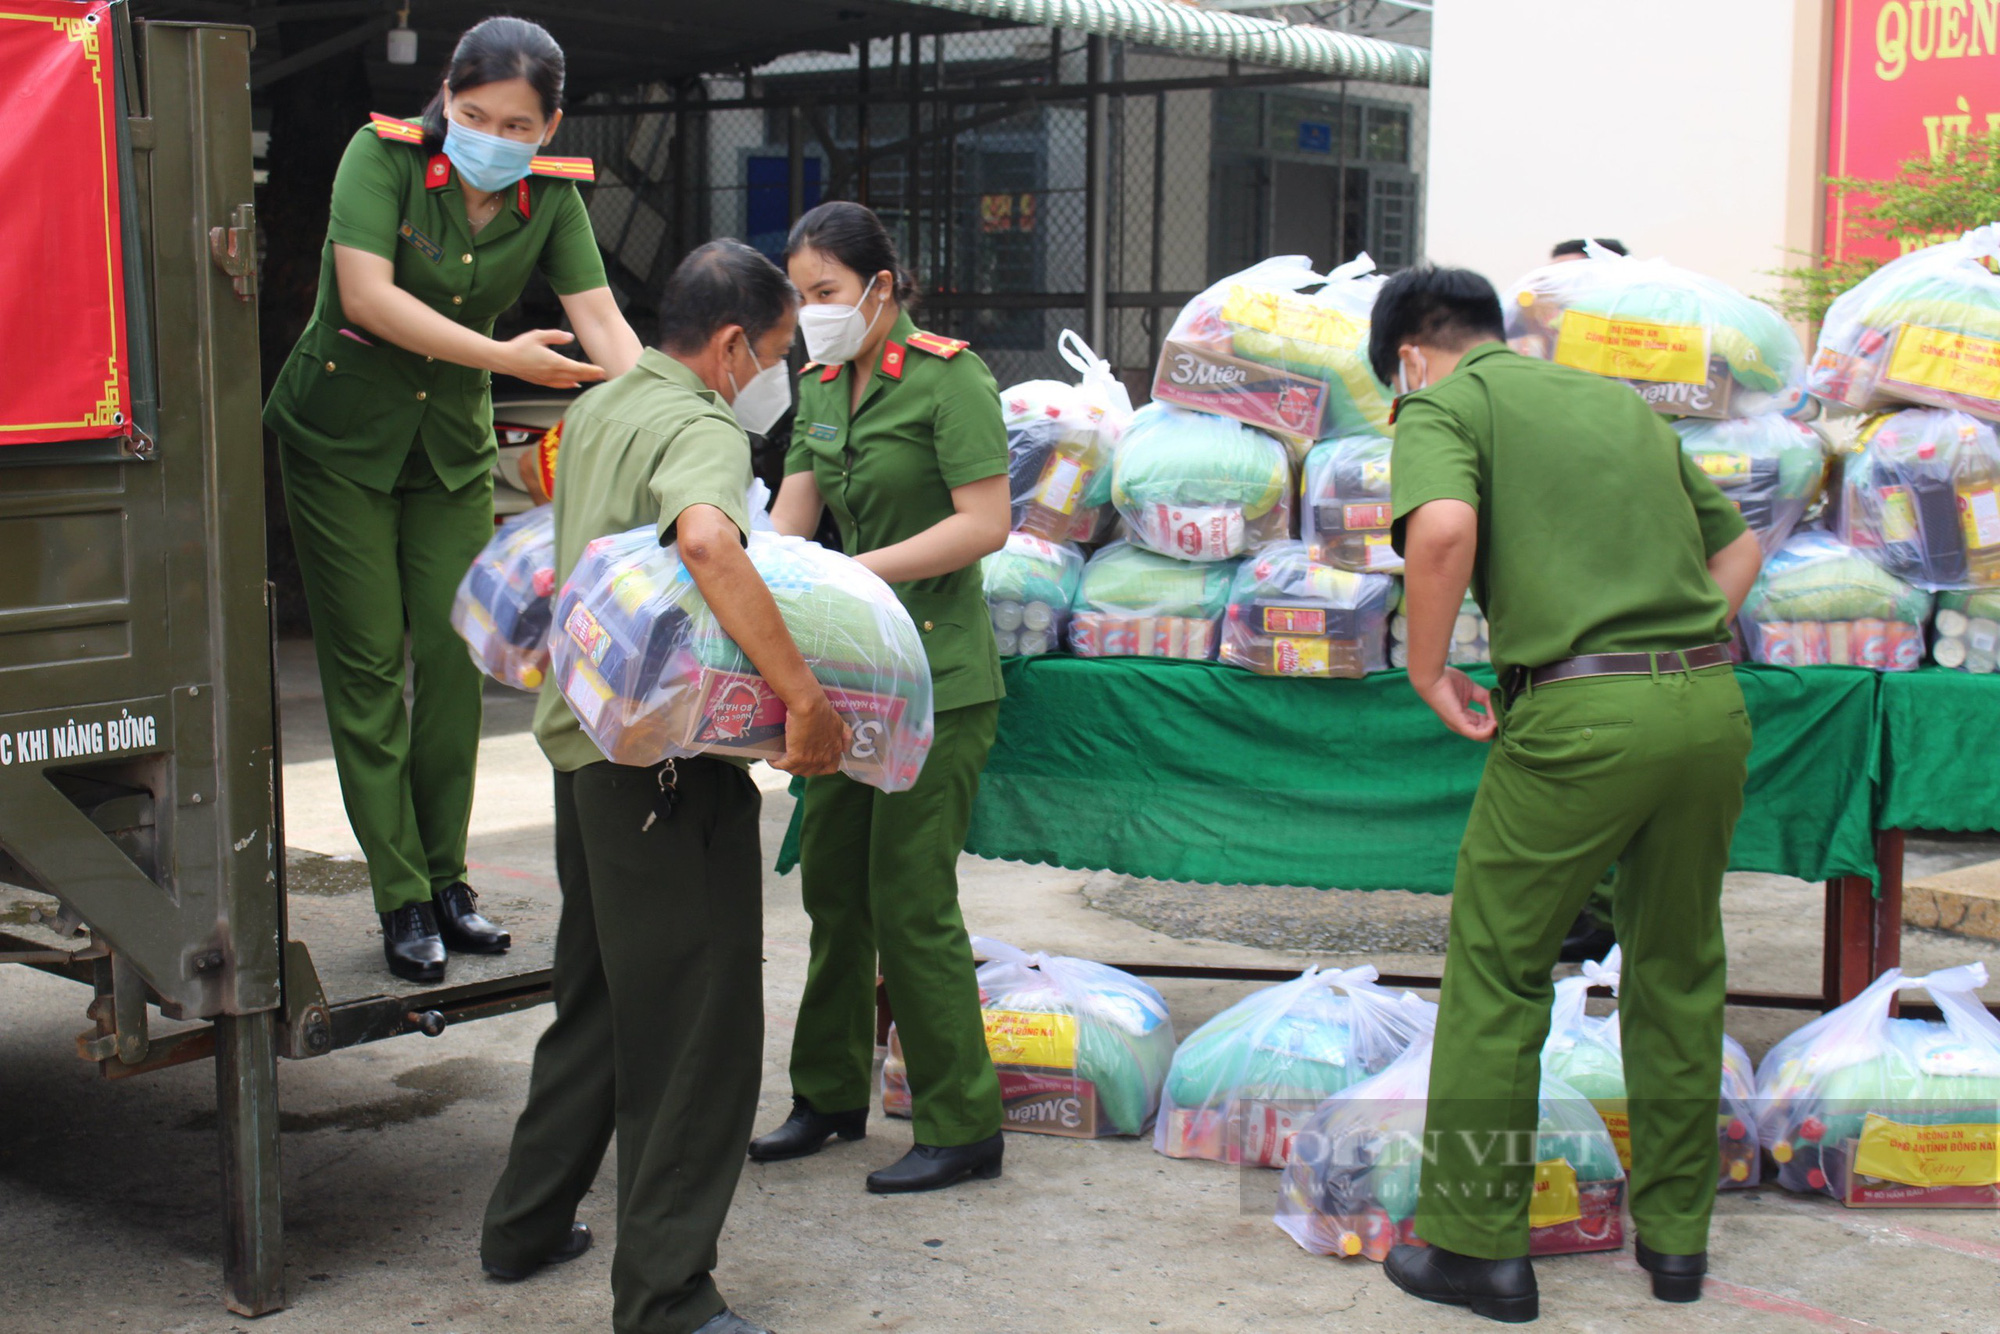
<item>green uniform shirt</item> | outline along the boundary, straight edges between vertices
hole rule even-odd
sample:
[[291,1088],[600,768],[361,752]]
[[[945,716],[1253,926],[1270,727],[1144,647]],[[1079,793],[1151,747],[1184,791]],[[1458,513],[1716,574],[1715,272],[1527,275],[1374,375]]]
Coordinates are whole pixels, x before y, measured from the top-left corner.
[[1491,650],[1496,667],[1536,667],[1582,654],[1688,648],[1727,640],[1727,603],[1707,571],[1706,560],[1747,530],[1745,523],[1717,486],[1699,470],[1665,420],[1624,384],[1518,354],[1494,342],[1468,350],[1452,375],[1403,401],[1396,422],[1391,469],[1395,550],[1402,552],[1407,514],[1438,498],[1462,500],[1479,510],[1478,547],[1472,589],[1491,622]]
[[[858,410],[850,414],[852,365],[809,366],[801,379],[793,441],[785,462],[787,475],[810,471],[838,526],[847,554],[856,555],[906,541],[954,514],[951,488],[1008,473],[1007,441],[994,377],[983,362],[960,342],[918,332],[906,313],[894,325]],[[941,712],[1003,697],[997,649],[976,563],[950,574],[892,585],[922,635],[934,679],[934,709]]]
[[584,204],[573,181],[529,176],[525,215],[519,190],[511,187],[498,214],[474,237],[456,174],[442,154],[428,154],[421,144],[387,140],[365,127],[350,142],[335,176],[315,313],[278,378],[265,411],[265,423],[283,440],[360,485],[385,493],[392,489],[414,442],[421,442],[446,487],[456,491],[490,468],[498,452],[492,429],[491,373],[407,352],[349,321],[341,306],[332,247],[342,244],[392,261],[396,285],[441,314],[490,337],[497,316],[517,302],[533,270],[540,269],[560,296],[606,286],[605,273]]
[[[705,503],[723,511],[743,535],[748,533],[747,495],[754,476],[749,440],[728,406],[682,363],[655,349],[647,349],[631,372],[582,394],[564,415],[559,483],[554,495],[557,586],[566,581],[586,546],[595,539],[653,522],[664,545],[672,542],[678,517],[691,506]],[[573,771],[606,758],[580,728],[553,675],[542,686],[532,727],[538,741],[556,770]],[[746,767],[748,760],[721,755]]]

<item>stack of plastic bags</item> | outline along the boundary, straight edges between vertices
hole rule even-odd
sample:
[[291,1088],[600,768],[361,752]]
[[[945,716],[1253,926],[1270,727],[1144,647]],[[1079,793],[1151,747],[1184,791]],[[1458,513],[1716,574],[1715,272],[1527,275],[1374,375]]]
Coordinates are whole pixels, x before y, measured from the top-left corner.
[[[1413,1222],[1419,1195],[1432,1042],[1420,1037],[1383,1071],[1330,1097],[1296,1134],[1291,1160],[1282,1175],[1275,1223],[1310,1253],[1382,1260],[1394,1245],[1415,1241]],[[1536,1184],[1530,1208],[1530,1253],[1537,1255],[1616,1249],[1623,1243],[1624,1174],[1605,1124],[1588,1099],[1543,1071],[1536,1145]]]
[[1178,560],[1120,541],[1097,551],[1083,568],[1069,629],[1071,651],[1081,657],[1140,656],[1210,659],[1216,656],[1219,624],[1228,600],[1236,562],[1198,563]]
[[[1586,1012],[1587,991],[1596,985],[1618,991],[1621,952],[1615,946],[1602,965],[1586,961],[1580,975],[1558,980],[1549,1033],[1541,1057],[1544,1071],[1588,1098],[1605,1121],[1623,1168],[1631,1167],[1630,1137],[1620,1020],[1617,1015],[1594,1017]],[[1754,1106],[1754,1077],[1747,1053],[1734,1039],[1725,1035],[1717,1122],[1720,1159],[1718,1186],[1724,1188],[1757,1186],[1760,1174],[1759,1144]]]
[[[616,764],[641,765],[708,752],[767,759],[783,754],[785,707],[721,627],[673,548],[660,549],[650,527],[591,543],[557,600],[551,667],[586,735]],[[805,540],[754,530],[748,540],[748,556],[770,589],[795,643],[853,735],[840,769],[857,780],[893,792],[915,783],[933,738],[931,673],[915,624],[887,585],[859,563]]]
[[1860,434],[1861,453],[1846,459],[1838,526],[1840,538],[1893,574],[1924,589],[1963,589],[2000,586],[2000,441],[1991,425],[1963,412],[1935,409],[1909,409],[1873,420]]
[[555,576],[555,549],[553,509],[545,504],[505,521],[478,556],[458,586],[450,622],[465,641],[474,662],[492,679],[521,690],[538,690],[547,674]]
[[1260,545],[1290,536],[1291,463],[1285,447],[1274,439],[1228,418],[1186,411],[1156,402],[1136,412],[1116,454],[1112,478],[1112,501],[1133,542],[1160,553],[1189,561],[1220,561],[1238,557]]
[[[1168,1008],[1156,990],[1129,974],[1093,961],[1021,950],[999,941],[974,937],[973,950],[987,960],[977,969],[988,1049],[1000,1080],[1004,1128],[1082,1138],[1143,1134],[1152,1124],[1176,1043]],[[881,1078],[884,1114],[907,1115],[911,1106],[907,1071],[894,1027]]]
[[1266,675],[1356,677],[1387,668],[1387,625],[1395,582],[1386,575],[1356,573],[1316,562],[1303,541],[1273,542],[1238,564],[1222,626],[1220,661]]
[[1010,533],[1002,550],[983,559],[981,567],[983,587],[1000,655],[1035,656],[1059,649],[1084,568],[1084,558],[1072,544],[1059,544],[1018,532]]
[[1114,517],[1110,509],[1112,456],[1133,413],[1128,394],[1106,363],[1071,330],[1063,330],[1057,350],[1081,376],[1079,385],[1056,381],[1030,381],[1008,388],[1001,396],[1009,444],[1012,528],[1052,541],[1095,542],[1107,536]]
[[1742,609],[1741,623],[1747,649],[1755,661],[1788,666],[1839,664],[1889,671],[1913,670],[1923,661],[1924,625],[1930,611],[1930,596],[1868,560],[1830,534],[1816,529],[1796,533],[1764,566]]
[[[1778,1182],[1791,1190],[1825,1193],[1852,1205],[1885,1204],[2000,1208],[2000,1186],[1996,1186],[1995,1126],[2000,1122],[2000,1026],[1975,993],[1988,982],[1984,964],[1973,963],[1911,978],[1891,968],[1854,999],[1791,1034],[1771,1049],[1757,1071],[1757,1094],[1764,1143],[1778,1166]],[[1899,989],[1926,989],[1944,1015],[1943,1023],[1889,1017],[1891,1003]]]
[[1208,288],[1183,308],[1165,338],[1152,392],[1155,401],[1229,417],[1289,439],[1297,450],[1321,438],[1389,430],[1390,392],[1373,375],[1367,358],[1371,310],[1384,278],[1373,274],[1374,263],[1364,254],[1322,276],[1304,255],[1269,258]]
[[[1469,591],[1455,619],[1447,655],[1448,663],[1459,667],[1490,663],[1490,627],[1481,609]],[[1395,603],[1396,609],[1389,622],[1389,660],[1392,667],[1400,669],[1408,666],[1408,624],[1404,609],[1404,589],[1398,580]]]
[[1814,429],[1782,415],[1769,414],[1719,420],[1688,418],[1673,423],[1683,442],[1683,450],[1735,505],[1767,555],[1780,549],[1821,492],[1827,457],[1823,441]]
[[1368,434],[1321,441],[1308,452],[1303,468],[1300,517],[1301,535],[1317,561],[1360,573],[1400,574],[1404,564],[1391,545],[1391,442],[1383,436]]
[[1324,1099],[1382,1070],[1434,1024],[1435,1005],[1406,992],[1399,994],[1376,984],[1377,970],[1371,966],[1326,972],[1313,965],[1297,979],[1260,990],[1213,1017],[1190,1035],[1173,1056],[1154,1137],[1154,1148],[1165,1156],[1279,1168],[1288,1163],[1296,1130]]
[[1939,593],[1933,627],[1932,655],[1939,666],[1980,674],[1993,673],[2000,664],[2000,591],[1963,592],[1955,591]]

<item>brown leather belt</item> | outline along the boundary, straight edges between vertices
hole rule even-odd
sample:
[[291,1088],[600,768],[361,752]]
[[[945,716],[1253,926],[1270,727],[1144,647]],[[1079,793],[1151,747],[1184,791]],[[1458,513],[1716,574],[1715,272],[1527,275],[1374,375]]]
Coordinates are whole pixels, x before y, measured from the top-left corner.
[[1695,648],[1654,653],[1638,652],[1583,655],[1530,669],[1516,667],[1509,670],[1505,686],[1505,696],[1509,704],[1531,685],[1539,686],[1561,681],[1593,677],[1620,676],[1649,676],[1655,673],[1678,674],[1726,664],[1732,661],[1731,647],[1725,644],[1715,644]]

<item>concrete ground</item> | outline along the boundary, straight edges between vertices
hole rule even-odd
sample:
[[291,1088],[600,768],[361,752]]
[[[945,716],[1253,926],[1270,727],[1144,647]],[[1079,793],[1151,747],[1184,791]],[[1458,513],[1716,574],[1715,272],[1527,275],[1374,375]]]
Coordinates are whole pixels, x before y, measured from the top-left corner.
[[[871,1198],[860,1178],[908,1146],[908,1122],[876,1120],[866,1141],[798,1162],[745,1170],[717,1276],[735,1306],[783,1334],[1224,1331],[1445,1331],[1484,1328],[1471,1316],[1406,1300],[1371,1263],[1308,1257],[1269,1221],[1276,1175],[1160,1158],[1147,1142],[1010,1135],[1005,1177],[925,1197]],[[612,1166],[582,1209],[600,1244],[580,1261],[512,1287],[486,1281],[477,1268],[478,1219],[526,1088],[532,1043],[550,1016],[544,1009],[449,1028],[441,1038],[405,1037],[281,1067],[288,1310],[253,1323],[259,1334],[607,1330]],[[109,1084],[73,1055],[86,995],[72,984],[15,967],[0,975],[0,1332],[216,1334],[254,1327],[221,1311],[212,1070],[203,1063]],[[1973,1334],[2000,1331],[2000,1224],[1991,1213],[1854,1212],[1772,1188],[1725,1194],[1717,1212],[1709,1300],[1695,1310],[1653,1303],[1628,1252],[1542,1261],[1543,1327],[1579,1331],[1826,1331]],[[1280,964],[1376,962],[1387,971],[1436,971],[1445,901],[1419,896],[1177,886],[967,858],[962,867],[965,914],[976,933],[1097,958]],[[527,733],[525,698],[491,694],[471,850],[476,879],[497,915],[543,916],[554,893],[547,770]],[[1807,990],[1817,987],[1820,889],[1773,876],[1731,876],[1726,903],[1734,979],[1742,987]],[[285,645],[287,839],[296,847],[351,856],[306,646]],[[766,877],[766,1053],[761,1127],[778,1121],[789,1102],[785,1065],[808,949],[796,875]],[[1914,930],[1904,944],[1911,971],[1981,957],[2000,974],[2000,946]],[[1249,989],[1242,984],[1162,983],[1182,1035]],[[1913,873],[2000,857],[1995,843],[1918,844]],[[375,949],[366,894],[321,891],[315,915],[346,913],[361,948]],[[1798,1016],[1732,1011],[1730,1027],[1758,1055]],[[764,774],[766,852],[774,852],[792,806],[775,774]]]

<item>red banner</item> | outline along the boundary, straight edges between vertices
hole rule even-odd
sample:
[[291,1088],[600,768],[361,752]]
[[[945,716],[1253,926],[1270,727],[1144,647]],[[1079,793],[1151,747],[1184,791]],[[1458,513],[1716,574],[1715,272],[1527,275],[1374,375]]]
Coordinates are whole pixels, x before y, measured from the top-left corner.
[[0,178],[7,194],[0,214],[0,397],[0,444],[105,438],[130,433],[129,360],[126,338],[118,186],[113,25],[103,0],[0,0],[0,104],[8,131],[0,139]]

